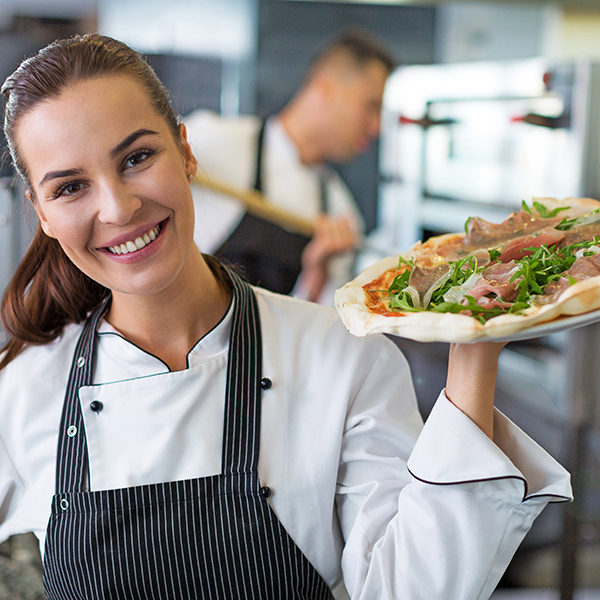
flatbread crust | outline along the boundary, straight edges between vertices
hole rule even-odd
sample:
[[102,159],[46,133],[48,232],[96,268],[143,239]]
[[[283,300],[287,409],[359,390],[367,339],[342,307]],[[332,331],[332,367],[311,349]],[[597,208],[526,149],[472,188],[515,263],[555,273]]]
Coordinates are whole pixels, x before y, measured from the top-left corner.
[[[577,282],[562,293],[554,303],[528,309],[522,314],[508,314],[492,318],[483,324],[473,317],[451,313],[420,312],[385,314],[371,312],[366,303],[367,298],[363,287],[390,270],[396,270],[400,257],[407,259],[423,255],[442,247],[463,234],[456,233],[432,237],[424,243],[418,242],[406,251],[396,256],[384,258],[367,268],[354,279],[335,292],[335,305],[344,324],[353,335],[360,337],[376,333],[386,333],[423,342],[471,342],[485,340],[503,339],[539,324],[570,316],[583,314],[600,308],[600,276]],[[588,198],[569,198],[560,200],[551,198],[533,198],[550,210],[560,206],[569,206],[568,210],[561,212],[561,216],[572,217],[583,215],[600,207],[600,201]]]

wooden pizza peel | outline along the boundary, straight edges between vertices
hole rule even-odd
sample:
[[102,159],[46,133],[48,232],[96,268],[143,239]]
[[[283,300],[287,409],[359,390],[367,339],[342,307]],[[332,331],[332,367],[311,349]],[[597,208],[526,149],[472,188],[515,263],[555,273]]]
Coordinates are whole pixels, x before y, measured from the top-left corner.
[[194,183],[218,193],[226,195],[239,201],[249,213],[273,223],[289,231],[311,238],[314,232],[314,225],[313,221],[296,215],[271,203],[263,194],[255,190],[247,190],[241,189],[202,173],[198,173],[194,179]]

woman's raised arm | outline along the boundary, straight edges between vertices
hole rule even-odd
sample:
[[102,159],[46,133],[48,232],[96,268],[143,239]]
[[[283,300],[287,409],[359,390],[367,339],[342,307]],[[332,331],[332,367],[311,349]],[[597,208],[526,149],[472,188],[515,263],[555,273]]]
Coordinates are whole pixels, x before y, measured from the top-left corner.
[[488,342],[480,342],[469,344],[451,344],[450,349],[446,393],[448,399],[482,429],[493,440],[493,418],[494,392],[498,366],[498,355],[506,343]]

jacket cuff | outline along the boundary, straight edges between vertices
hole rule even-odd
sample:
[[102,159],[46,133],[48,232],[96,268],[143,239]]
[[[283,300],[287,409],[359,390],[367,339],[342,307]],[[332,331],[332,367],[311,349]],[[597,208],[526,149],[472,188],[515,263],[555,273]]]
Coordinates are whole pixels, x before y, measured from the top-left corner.
[[499,411],[495,408],[494,421],[494,441],[490,440],[474,422],[447,399],[443,390],[429,416],[407,463],[408,468],[413,477],[425,483],[441,485],[461,484],[503,479],[520,480],[523,484],[523,500],[541,496],[547,497],[551,501],[564,501],[572,499],[569,473],[541,447]]

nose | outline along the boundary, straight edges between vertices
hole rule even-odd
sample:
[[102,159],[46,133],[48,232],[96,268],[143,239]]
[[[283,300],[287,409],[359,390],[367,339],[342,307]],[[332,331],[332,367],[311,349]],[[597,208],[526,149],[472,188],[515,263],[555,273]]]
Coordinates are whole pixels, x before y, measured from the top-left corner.
[[106,182],[100,186],[98,201],[98,218],[100,222],[108,224],[119,225],[125,225],[130,222],[137,210],[141,207],[142,203],[141,199],[130,191],[128,187],[119,181]]

